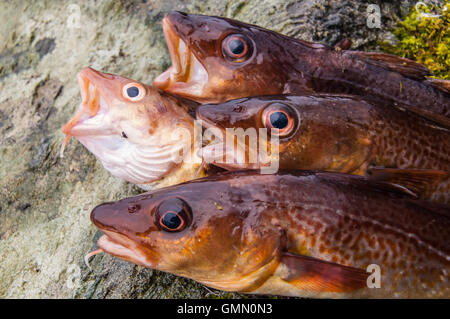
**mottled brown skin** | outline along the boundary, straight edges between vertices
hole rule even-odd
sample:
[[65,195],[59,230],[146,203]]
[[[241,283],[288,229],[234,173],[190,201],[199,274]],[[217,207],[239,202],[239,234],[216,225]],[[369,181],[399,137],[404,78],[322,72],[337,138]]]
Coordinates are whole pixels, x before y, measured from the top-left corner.
[[[261,128],[268,128],[263,121],[263,111],[273,105],[283,105],[291,109],[296,126],[290,134],[280,137],[279,151],[280,155],[279,168],[284,169],[309,169],[333,171],[363,175],[372,167],[381,167],[407,169],[424,169],[450,171],[450,131],[438,126],[412,113],[391,107],[390,103],[375,103],[353,96],[319,95],[297,96],[266,96],[238,99],[219,104],[208,104],[200,106],[197,110],[197,118],[203,121],[204,126],[220,127],[226,137],[225,128],[256,128],[257,132]],[[444,175],[437,183],[431,183],[421,195],[423,198],[445,203],[449,203],[450,185],[449,177]],[[249,164],[245,163],[226,163],[224,159],[215,164],[227,169],[257,168],[264,167],[264,163]],[[247,142],[247,157],[249,147]]]
[[[105,235],[98,241],[101,249],[116,256],[149,267],[191,278],[214,288],[251,293],[320,297],[450,297],[449,273],[450,265],[450,211],[448,206],[426,203],[392,189],[390,185],[371,181],[363,177],[327,172],[284,171],[274,175],[262,175],[252,171],[226,173],[193,181],[114,202],[100,205],[92,211],[91,220]],[[181,232],[166,232],[159,227],[155,216],[158,205],[174,198],[183,199],[192,213],[190,223]],[[364,273],[368,264],[377,264],[381,270],[381,288],[354,288],[351,278],[342,278],[342,273],[335,269],[355,269]],[[326,267],[322,277],[309,275],[315,269],[308,266]],[[329,281],[342,280],[350,286],[334,286]],[[136,261],[135,253],[142,257]]]
[[[424,77],[430,72],[423,66],[410,60],[386,54],[334,49],[326,45],[311,43],[279,34],[275,32],[234,20],[218,17],[171,12],[163,20],[163,27],[182,40],[196,57],[208,74],[208,80],[200,90],[186,89],[184,85],[189,79],[179,77],[175,83],[156,79],[154,85],[173,93],[188,97],[203,103],[216,103],[238,98],[260,95],[281,94],[335,93],[352,94],[381,98],[403,104],[423,115],[435,119],[440,119],[442,125],[448,126],[450,114],[450,92],[433,84]],[[226,58],[222,50],[222,41],[230,34],[244,35],[250,42],[253,51],[243,62],[233,62]]]

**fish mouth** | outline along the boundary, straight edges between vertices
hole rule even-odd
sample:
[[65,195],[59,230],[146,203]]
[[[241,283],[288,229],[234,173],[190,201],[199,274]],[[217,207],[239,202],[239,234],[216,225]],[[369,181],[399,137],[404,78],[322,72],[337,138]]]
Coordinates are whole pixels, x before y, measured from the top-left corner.
[[177,33],[170,21],[167,15],[162,22],[163,31],[171,60],[172,64],[166,71],[161,74],[153,81],[153,85],[161,89],[175,94],[179,94],[187,97],[194,98],[202,95],[205,87],[208,81],[208,74],[205,68],[198,59],[186,43]]
[[[202,121],[202,125],[208,132],[208,130],[215,136],[213,141],[210,137],[208,140],[210,143],[204,146],[199,150],[197,155],[207,163],[212,164],[225,169],[258,169],[259,167],[258,162],[254,163],[250,163],[250,158],[245,157],[249,152],[250,147],[246,144],[245,137],[243,141],[238,138],[235,141],[235,136],[228,133],[226,129],[217,125],[209,119],[202,117],[197,111],[197,119]],[[229,138],[234,143],[227,143]]]
[[77,136],[96,135],[103,132],[104,128],[93,127],[88,121],[107,110],[107,104],[101,95],[98,86],[94,83],[95,78],[94,77],[98,72],[91,68],[84,68],[78,74],[77,78],[79,85],[82,101],[77,112],[62,128],[62,130],[66,135]]
[[75,115],[62,127],[62,131],[66,136],[61,147],[60,156],[62,157],[65,147],[71,136],[80,137],[94,135],[108,135],[113,134],[105,124],[110,124],[103,118],[108,108],[107,103],[101,95],[98,86],[94,82],[96,76],[105,77],[92,68],[87,67],[82,69],[77,76],[82,101]]
[[146,267],[150,268],[154,267],[153,263],[149,260],[148,256],[143,252],[133,240],[122,234],[112,231],[102,229],[103,235],[98,239],[97,244],[102,251],[124,260]]
[[221,140],[219,141],[215,141],[209,144],[202,147],[198,152],[198,156],[202,158],[206,163],[211,164],[226,169],[257,169],[261,168],[258,160],[250,162],[248,158],[249,150],[248,152],[249,147],[245,145],[238,144],[233,146],[229,146],[225,141]]

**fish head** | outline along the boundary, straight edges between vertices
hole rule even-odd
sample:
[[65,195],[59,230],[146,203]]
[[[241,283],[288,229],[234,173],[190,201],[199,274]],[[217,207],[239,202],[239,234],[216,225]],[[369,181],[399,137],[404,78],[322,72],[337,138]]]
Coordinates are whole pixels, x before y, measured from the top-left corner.
[[282,69],[291,67],[293,57],[284,52],[286,45],[284,37],[271,31],[230,19],[172,11],[166,15],[162,22],[163,29],[172,62],[172,66],[154,80],[153,85],[169,92],[195,100],[202,103],[210,103],[221,102],[232,99],[250,96],[283,93],[286,74]]
[[101,161],[104,167],[114,175],[136,184],[143,184],[151,182],[168,173],[175,164],[171,160],[174,153],[186,145],[190,145],[190,140],[182,139],[172,133],[178,126],[191,130],[193,126],[193,120],[185,110],[180,107],[174,106],[172,100],[163,97],[157,90],[150,86],[121,76],[100,72],[88,67],[81,70],[78,75],[78,79],[82,101],[75,115],[63,126],[62,130],[67,136],[62,148],[72,135],[78,140]]
[[111,203],[106,203],[96,207],[91,214],[91,220],[104,234],[98,241],[98,245],[103,251],[120,258],[143,266],[190,278],[219,289],[236,291],[247,289],[266,277],[276,264],[280,246],[280,233],[272,228],[258,227],[257,223],[263,223],[262,219],[257,218],[254,204],[251,200],[250,190],[243,192],[236,186],[219,176],[215,176],[205,181],[198,180],[170,187]]
[[349,173],[362,166],[367,159],[370,152],[370,132],[368,127],[370,106],[356,98],[341,96],[337,97],[325,95],[309,96],[278,95],[244,98],[217,104],[205,104],[196,109],[197,119],[202,121],[202,125],[212,132],[211,143],[203,147],[201,155],[205,161],[230,170],[243,169],[259,169],[272,165],[274,160],[278,160],[279,168],[284,169],[328,170]]

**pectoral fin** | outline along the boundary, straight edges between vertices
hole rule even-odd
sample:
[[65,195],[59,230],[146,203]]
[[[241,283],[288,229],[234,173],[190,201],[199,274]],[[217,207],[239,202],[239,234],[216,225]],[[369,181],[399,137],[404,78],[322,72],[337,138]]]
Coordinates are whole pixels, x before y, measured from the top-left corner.
[[345,266],[311,257],[289,253],[284,253],[281,258],[281,264],[285,266],[286,274],[280,278],[299,289],[317,292],[347,292],[366,287],[367,278],[369,274],[363,269]]
[[406,169],[384,168],[379,168],[375,167],[368,170],[368,172],[372,179],[379,181],[383,181],[402,186],[417,195],[425,193],[435,188],[442,180],[448,176],[447,172],[440,170],[418,169]]

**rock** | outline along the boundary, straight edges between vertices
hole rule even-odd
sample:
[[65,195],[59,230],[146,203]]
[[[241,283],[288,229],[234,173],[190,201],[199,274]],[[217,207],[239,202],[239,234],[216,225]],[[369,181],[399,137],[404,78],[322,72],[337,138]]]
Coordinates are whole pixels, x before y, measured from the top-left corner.
[[[95,248],[99,233],[90,222],[89,213],[98,204],[138,193],[139,189],[110,175],[81,144],[73,140],[67,146],[64,158],[58,158],[59,149],[64,137],[60,129],[75,111],[80,101],[76,75],[83,66],[91,66],[102,71],[119,74],[149,83],[170,64],[160,24],[165,13],[174,9],[190,12],[225,16],[256,24],[299,38],[333,45],[344,38],[351,38],[355,49],[371,50],[378,49],[377,41],[392,37],[388,29],[393,26],[395,15],[402,16],[415,1],[355,1],[295,0],[281,1],[270,0],[254,1],[221,0],[161,1],[74,1],[70,5],[66,2],[45,0],[36,2],[16,1],[0,2],[0,154],[0,298],[151,298],[206,297],[216,294],[221,297],[237,297],[241,295],[212,291],[190,280],[136,266],[105,254],[92,258],[92,272],[84,265],[83,256]],[[381,9],[381,28],[367,28],[367,4],[378,4]]]

